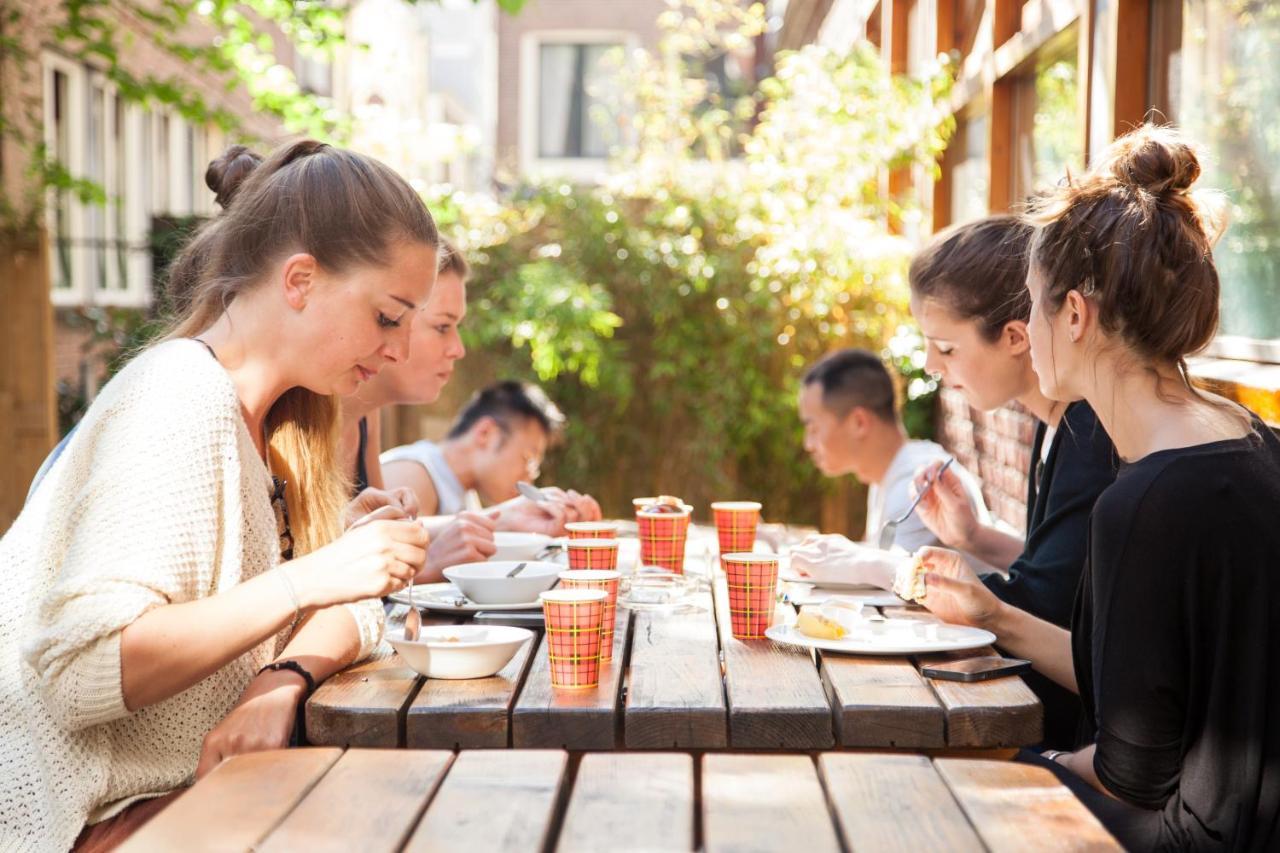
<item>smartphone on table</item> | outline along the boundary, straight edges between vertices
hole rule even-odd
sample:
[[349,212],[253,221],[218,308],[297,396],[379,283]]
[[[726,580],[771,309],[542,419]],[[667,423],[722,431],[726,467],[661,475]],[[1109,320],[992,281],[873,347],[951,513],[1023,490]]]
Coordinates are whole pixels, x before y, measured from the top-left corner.
[[481,611],[475,614],[474,623],[484,625],[502,625],[541,630],[545,629],[544,614],[542,610],[534,611]]
[[1022,674],[1031,671],[1031,661],[997,656],[983,656],[921,666],[921,674],[929,678],[967,682],[981,681]]

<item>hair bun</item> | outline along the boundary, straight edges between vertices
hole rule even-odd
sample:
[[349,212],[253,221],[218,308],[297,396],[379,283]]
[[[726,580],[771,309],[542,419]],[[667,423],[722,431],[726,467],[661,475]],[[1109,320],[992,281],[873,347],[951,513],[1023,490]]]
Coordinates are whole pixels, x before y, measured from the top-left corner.
[[243,145],[232,145],[220,157],[210,162],[205,174],[206,185],[214,192],[216,201],[224,210],[229,206],[239,188],[247,177],[264,159]]
[[1187,192],[1202,173],[1194,148],[1173,128],[1146,124],[1114,142],[1108,167],[1114,178],[1122,184],[1156,195]]

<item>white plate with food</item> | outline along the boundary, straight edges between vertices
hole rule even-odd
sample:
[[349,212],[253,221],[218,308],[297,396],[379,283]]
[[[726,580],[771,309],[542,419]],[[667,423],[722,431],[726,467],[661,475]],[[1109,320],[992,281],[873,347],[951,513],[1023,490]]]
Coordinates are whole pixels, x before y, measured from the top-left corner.
[[405,663],[421,675],[438,679],[469,679],[490,677],[502,670],[512,659],[521,647],[533,637],[533,632],[519,627],[458,625],[424,627],[417,641],[409,641],[392,636],[387,638]]
[[[500,604],[485,604],[477,603],[469,599],[452,583],[443,582],[430,584],[415,584],[413,592],[413,602],[419,610],[465,614],[471,614],[481,611],[499,611],[540,610],[543,605],[536,599],[524,602]],[[406,605],[410,603],[407,589],[392,594],[388,597],[396,603]]]
[[777,642],[830,652],[869,655],[896,655],[921,654],[978,649],[996,642],[996,635],[981,629],[919,619],[881,617],[874,614],[868,618],[845,620],[827,636],[815,636],[801,631],[797,623],[779,624],[768,628],[765,636]]

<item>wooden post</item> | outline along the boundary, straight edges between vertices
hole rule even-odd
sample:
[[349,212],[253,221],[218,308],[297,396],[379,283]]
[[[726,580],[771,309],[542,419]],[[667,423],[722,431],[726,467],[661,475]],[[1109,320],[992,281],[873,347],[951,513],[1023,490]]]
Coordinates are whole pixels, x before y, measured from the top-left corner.
[[[987,71],[988,87],[989,121],[988,153],[990,168],[988,207],[992,214],[1007,211],[1013,201],[1014,154],[1013,149],[1013,120],[1016,79],[1010,74],[996,80],[993,67]],[[1020,31],[1021,24],[1021,3],[1016,0],[993,0],[993,48],[997,49]]]
[[0,235],[0,282],[4,282],[3,308],[0,312],[0,376],[0,535],[9,527],[22,508],[32,478],[56,441],[57,427],[53,372],[53,323],[49,292],[48,247],[43,233]]

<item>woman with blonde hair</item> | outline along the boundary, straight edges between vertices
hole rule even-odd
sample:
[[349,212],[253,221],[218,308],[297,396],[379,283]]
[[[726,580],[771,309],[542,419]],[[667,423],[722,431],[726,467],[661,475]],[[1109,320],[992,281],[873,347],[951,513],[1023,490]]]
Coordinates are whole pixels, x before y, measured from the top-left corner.
[[7,583],[0,619],[0,847],[106,849],[128,836],[175,791],[235,753],[286,745],[300,703],[314,684],[372,650],[382,631],[379,597],[401,588],[424,561],[427,535],[414,521],[380,519],[342,533],[348,485],[336,461],[337,395],[349,394],[383,367],[407,357],[409,318],[428,298],[436,273],[437,230],[425,206],[404,180],[375,160],[306,140],[282,148],[255,168],[228,170],[244,182],[215,188],[229,206],[194,239],[178,266],[193,287],[182,318],[163,341],[144,350],[101,390],[77,431],[0,544],[0,569]]
[[944,619],[991,628],[1005,651],[1031,659],[1040,672],[1080,694],[1092,736],[1087,747],[1071,753],[1047,752],[1032,759],[1059,773],[1129,849],[1275,849],[1280,842],[1280,664],[1280,525],[1280,439],[1243,408],[1192,387],[1184,359],[1207,346],[1217,329],[1220,289],[1211,251],[1214,224],[1190,189],[1201,171],[1194,150],[1173,130],[1147,125],[1113,142],[1095,169],[1040,201],[1032,212],[1033,236],[1028,277],[1031,355],[1042,391],[1050,400],[1086,400],[1112,439],[1123,464],[1114,483],[1099,496],[1091,516],[1087,558],[1069,632],[999,600],[952,551],[926,549],[919,554],[926,571],[924,604]]

